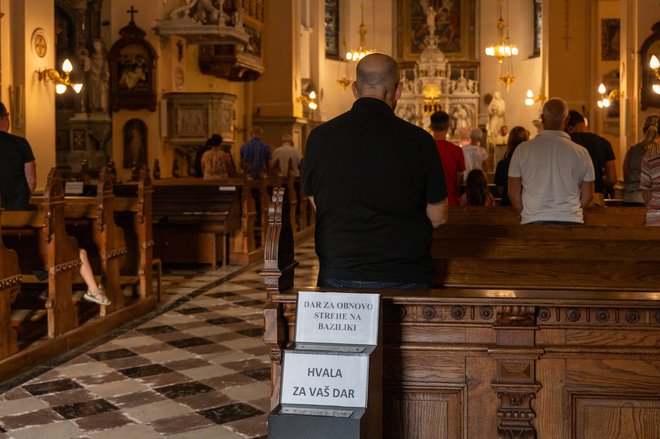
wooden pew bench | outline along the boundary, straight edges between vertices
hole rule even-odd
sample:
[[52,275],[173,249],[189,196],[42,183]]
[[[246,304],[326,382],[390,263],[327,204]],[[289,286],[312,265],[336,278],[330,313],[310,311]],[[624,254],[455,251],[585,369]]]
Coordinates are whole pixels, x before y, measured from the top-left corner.
[[[7,267],[6,274],[0,273],[0,314],[0,326],[11,328],[0,337],[3,346],[0,350],[0,380],[6,379],[96,338],[154,309],[156,305],[152,282],[151,186],[147,171],[143,170],[139,184],[135,185],[133,197],[113,198],[111,185],[102,184],[94,203],[87,199],[71,199],[68,207],[57,173],[51,172],[45,190],[43,202],[37,205],[35,210],[22,212],[5,212],[1,219],[2,237],[8,247],[13,246],[16,251],[4,250],[0,244],[0,267]],[[80,265],[78,245],[75,238],[67,234],[66,225],[87,229],[83,236],[98,246],[100,263],[104,267],[101,274],[105,286],[117,284],[109,279],[120,279],[119,269],[124,248],[128,248],[123,265],[132,260],[136,265],[129,269],[139,287],[138,297],[122,304],[122,294],[114,297],[115,308],[106,307],[106,316],[85,318],[83,303],[90,309],[98,310],[98,305],[82,302],[77,305],[73,299],[73,278],[78,272]],[[41,333],[26,333],[33,322],[24,322],[19,327],[19,350],[14,349],[16,336],[11,327],[10,317],[5,315],[3,297],[7,298],[7,290],[14,296],[19,285],[22,290],[14,304],[31,301],[26,296],[27,284],[17,284],[17,278],[10,275],[12,264],[16,262],[16,253],[20,269],[27,274],[20,276],[30,279],[34,270],[47,272],[48,282],[39,284],[40,289],[47,288],[46,302],[41,301],[37,306],[47,311],[48,328]],[[121,229],[113,226],[114,221],[126,219],[124,229],[127,245],[121,246]],[[13,354],[2,357],[4,350]]]
[[236,186],[205,180],[198,180],[193,184],[165,184],[160,182],[154,186],[154,204],[153,217],[156,255],[165,263],[209,263],[214,270],[219,264],[227,264],[229,260],[228,237],[241,227],[241,206],[240,193]]
[[[598,288],[602,274],[592,266],[590,278],[585,274],[581,280],[584,287],[526,289],[511,287],[507,281],[495,288],[446,288],[425,290],[367,290],[381,294],[383,311],[381,344],[383,348],[383,432],[386,439],[477,438],[561,438],[600,439],[605,437],[660,438],[660,283],[653,289],[635,289]],[[271,409],[279,403],[283,349],[294,341],[297,291],[318,290],[312,285],[294,285],[293,235],[282,199],[276,199],[271,211],[263,272],[267,301],[264,311],[265,327],[264,340],[270,351],[272,378]],[[511,278],[518,274],[515,260],[505,268]],[[638,251],[638,246],[619,248],[619,252]],[[645,277],[650,274],[642,270],[640,276]],[[523,230],[533,226],[516,226]],[[567,255],[571,248],[560,251]]]
[[1,232],[1,220],[0,222],[0,359],[10,356],[18,351],[18,345],[16,332],[11,323],[11,305],[20,292],[22,277],[16,252],[5,247]]
[[435,271],[434,286],[499,288],[503,286],[513,288],[564,288],[633,290],[645,288],[654,289],[660,285],[660,251],[660,229],[643,226],[645,209],[631,207],[589,208],[585,214],[585,224],[572,226],[554,225],[521,225],[512,221],[516,216],[512,209],[484,208],[450,209],[448,223],[435,230],[432,251]]
[[31,211],[5,211],[2,217],[2,236],[6,246],[14,250],[18,254],[20,270],[25,278],[23,288],[25,292],[27,281],[35,281],[33,273],[46,271],[48,283],[43,288],[48,291],[45,303],[38,303],[38,298],[32,297],[30,302],[37,303],[36,307],[47,310],[47,336],[52,338],[78,327],[79,321],[73,293],[73,278],[80,266],[79,251],[77,240],[67,234],[64,219],[65,204],[62,179],[53,169],[49,174],[44,195],[44,202]]

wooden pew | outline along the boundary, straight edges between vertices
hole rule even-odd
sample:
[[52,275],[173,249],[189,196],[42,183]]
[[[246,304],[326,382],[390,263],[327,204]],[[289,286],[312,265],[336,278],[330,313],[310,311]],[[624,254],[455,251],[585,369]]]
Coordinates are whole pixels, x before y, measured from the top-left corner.
[[64,186],[60,175],[53,169],[49,174],[45,190],[43,203],[33,211],[18,211],[6,212],[2,217],[2,233],[5,244],[17,252],[22,273],[29,276],[36,270],[48,270],[48,294],[45,306],[48,318],[48,337],[52,338],[78,327],[78,314],[73,302],[72,278],[80,267],[79,251],[76,239],[67,234],[65,226],[65,207]]
[[[10,356],[18,351],[17,335],[11,324],[11,304],[20,291],[21,281],[21,275],[16,252],[6,248],[0,233],[0,359]],[[3,213],[0,208],[0,215]]]
[[154,207],[153,216],[156,245],[155,253],[163,262],[208,263],[215,269],[219,263],[229,264],[228,236],[240,228],[241,224],[240,219],[241,209],[240,193],[235,185],[228,185],[222,180],[197,180],[188,185],[181,181],[164,183],[160,181],[154,186]]
[[[80,247],[87,251],[94,273],[98,274],[106,294],[111,301],[109,306],[100,306],[100,315],[104,316],[111,312],[125,307],[121,276],[122,259],[127,253],[123,229],[115,223],[115,197],[109,171],[104,167],[101,171],[94,191],[95,195],[90,197],[78,196],[66,196],[65,216],[67,231],[70,235],[76,237]],[[31,204],[38,204],[44,201],[36,197],[32,197]]]
[[[128,249],[124,262],[124,267],[128,261],[136,264],[130,268],[131,275],[139,285],[139,293],[137,298],[101,318],[97,316],[79,322],[71,296],[73,272],[79,269],[78,249],[75,238],[66,235],[66,205],[61,182],[53,171],[47,185],[44,200],[34,211],[18,212],[5,212],[1,219],[3,238],[10,244],[15,244],[22,270],[32,273],[33,267],[47,267],[49,296],[46,303],[48,310],[48,336],[37,339],[37,343],[21,344],[20,349],[12,355],[0,359],[0,380],[5,380],[109,332],[153,310],[156,305],[156,296],[153,292],[151,216],[151,183],[146,168],[141,170],[141,179],[128,190],[130,197],[114,197],[115,218],[108,213],[104,213],[93,222],[98,229],[103,221],[105,231],[109,230],[108,225],[115,221],[122,222]],[[94,211],[95,207],[90,208],[89,199],[84,203],[72,202],[70,209],[88,212],[80,217],[94,217],[88,211]],[[111,270],[118,258],[110,248],[106,247],[105,255],[108,262],[107,269]],[[108,193],[109,186],[104,184],[98,197],[112,204],[112,199]],[[0,265],[4,267],[5,261],[4,253],[0,252],[3,258]]]
[[435,270],[434,285],[439,286],[498,288],[502,286],[520,288],[559,288],[636,290],[642,288],[653,289],[660,285],[660,272],[657,268],[660,261],[660,229],[643,226],[645,209],[630,207],[589,208],[585,214],[585,225],[566,226],[554,225],[522,225],[512,222],[516,214],[510,209],[472,207],[464,209],[450,209],[448,223],[435,230],[432,248]]
[[[660,437],[660,291],[657,283],[655,290],[577,289],[533,289],[511,288],[505,284],[493,289],[448,288],[425,290],[375,290],[382,296],[384,361],[383,402],[384,437],[401,439],[460,438],[567,438],[598,439],[606,437],[645,438]],[[309,285],[293,285],[295,262],[293,256],[290,226],[282,215],[281,199],[277,199],[270,218],[263,273],[266,281],[267,302],[264,310],[265,326],[264,340],[270,351],[272,376],[271,408],[279,403],[282,350],[293,342],[297,290],[319,290]],[[512,277],[517,273],[513,265],[508,271]],[[592,279],[601,275],[592,269]]]
[[[155,244],[153,236],[153,186],[147,165],[140,167],[138,183],[113,184],[113,190],[115,197],[115,220],[123,229],[128,252],[124,260],[121,271],[122,279],[126,276],[133,277],[134,281],[138,286],[138,295],[141,300],[160,299],[161,279],[160,260],[155,259],[153,255],[153,248]],[[157,290],[155,296],[153,288],[154,266],[158,267],[157,278]]]

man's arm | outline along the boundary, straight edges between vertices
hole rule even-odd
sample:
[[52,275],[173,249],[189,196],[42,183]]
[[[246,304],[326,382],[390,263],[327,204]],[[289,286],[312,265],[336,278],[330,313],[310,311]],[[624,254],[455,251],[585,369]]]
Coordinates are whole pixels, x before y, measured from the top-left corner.
[[427,203],[426,210],[427,217],[428,217],[432,224],[433,228],[436,228],[443,224],[447,223],[448,211],[447,197],[444,200],[438,203]]
[[522,212],[523,208],[521,196],[522,185],[521,181],[521,177],[512,177],[508,176],[508,195],[512,205],[518,213]]
[[30,192],[30,194],[34,193],[36,186],[36,182],[37,178],[36,173],[36,161],[34,160],[24,164],[24,171],[27,182]]
[[594,181],[583,181],[580,186],[580,197],[581,205],[583,209],[587,207],[591,201],[593,197],[594,191]]
[[605,163],[604,184],[607,186],[612,186],[616,184],[617,180],[617,176],[616,171],[615,162],[616,161],[612,160]]
[[315,203],[314,198],[313,196],[308,196],[308,198],[312,205],[315,211],[316,211],[316,207]]

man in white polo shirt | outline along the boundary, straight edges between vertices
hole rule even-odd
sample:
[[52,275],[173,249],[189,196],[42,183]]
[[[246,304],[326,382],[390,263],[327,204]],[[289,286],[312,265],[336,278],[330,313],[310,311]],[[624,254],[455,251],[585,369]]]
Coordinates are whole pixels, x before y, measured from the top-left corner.
[[586,149],[571,141],[569,135],[563,131],[568,118],[568,108],[566,102],[556,97],[547,101],[543,107],[542,120],[544,129],[537,137],[518,146],[511,159],[508,176],[508,194],[513,206],[521,215],[521,223],[566,224],[583,223],[583,208],[587,206],[593,197],[595,176],[592,161]]

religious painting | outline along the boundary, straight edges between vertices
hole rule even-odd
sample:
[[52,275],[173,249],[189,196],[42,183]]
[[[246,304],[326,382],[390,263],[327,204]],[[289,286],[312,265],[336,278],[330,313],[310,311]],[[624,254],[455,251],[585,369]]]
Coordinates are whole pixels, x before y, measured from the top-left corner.
[[620,19],[601,19],[601,61],[618,61],[620,58]]
[[124,148],[123,155],[123,168],[131,168],[136,165],[147,164],[147,127],[144,121],[137,119],[131,119],[125,123],[123,129],[123,144]]
[[475,14],[476,0],[397,0],[397,36],[397,56],[402,61],[416,60],[426,47],[425,41],[429,31],[431,20],[435,26],[435,34],[438,40],[438,47],[449,60],[469,60],[474,56]]
[[339,59],[339,0],[325,0],[325,15],[324,19],[325,39],[325,57],[331,59]]
[[[144,39],[146,32],[136,26],[132,18],[130,23],[120,30],[121,38],[114,43],[109,54],[110,69],[111,101],[112,110],[117,111],[121,109],[135,110],[145,108],[151,111],[156,111],[156,93],[155,82],[156,52],[152,45]],[[132,9],[132,13],[138,12]]]

